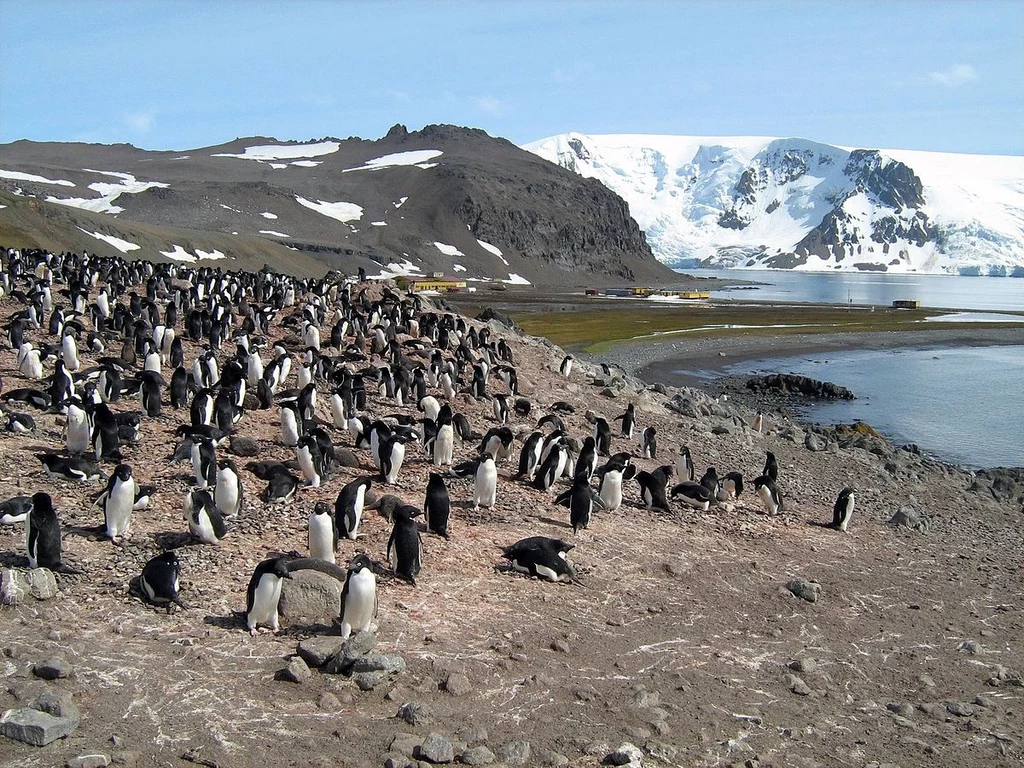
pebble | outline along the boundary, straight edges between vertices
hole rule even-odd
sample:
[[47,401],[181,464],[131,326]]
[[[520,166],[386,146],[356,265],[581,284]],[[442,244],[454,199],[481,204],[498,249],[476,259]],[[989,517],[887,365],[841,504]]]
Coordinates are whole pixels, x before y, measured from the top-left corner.
[[518,740],[513,740],[500,745],[495,752],[497,757],[502,761],[511,765],[525,765],[529,763],[531,752],[531,746],[529,742]]
[[73,666],[65,658],[58,656],[54,656],[35,664],[32,671],[38,677],[45,680],[51,680],[65,678],[69,677],[73,672]]
[[786,684],[792,692],[802,696],[809,695],[812,691],[805,681],[795,675],[786,675]]
[[448,763],[453,762],[455,757],[454,746],[452,742],[440,734],[435,732],[430,732],[423,741],[418,750],[415,756],[424,758],[432,763]]
[[430,721],[429,713],[424,705],[421,702],[415,701],[402,704],[397,711],[396,716],[412,726],[420,726],[429,725]]
[[65,762],[65,768],[105,768],[110,765],[111,760],[109,756],[102,754],[92,754],[88,755],[84,755],[73,758]]
[[399,733],[394,736],[389,747],[389,751],[394,752],[410,757],[415,755],[418,748],[423,741],[423,738],[415,734],[405,733]]
[[279,675],[282,680],[300,684],[307,682],[312,677],[312,673],[309,667],[302,658],[296,656],[291,659],[286,667],[280,671]]
[[606,755],[603,762],[606,764],[616,766],[640,766],[643,756],[642,751],[632,743],[626,742],[621,745]]
[[979,642],[971,640],[961,643],[957,650],[972,655],[977,655],[983,653],[983,648]]
[[818,666],[816,661],[812,658],[803,658],[795,660],[788,665],[790,669],[800,673],[809,674],[815,672]]
[[462,763],[469,765],[488,765],[496,762],[496,756],[487,746],[481,745],[466,750],[461,754],[460,759]]
[[812,603],[816,602],[820,590],[820,586],[817,582],[804,580],[806,579],[798,578],[786,583],[785,588],[794,595]]
[[340,709],[342,705],[337,696],[330,692],[323,692],[317,700],[317,707],[322,710],[327,711],[336,711]]
[[334,636],[314,636],[300,642],[297,649],[299,656],[308,664],[313,667],[322,667],[330,658],[338,653],[346,643],[344,639]]
[[551,649],[557,652],[566,654],[570,653],[570,648],[568,644],[562,639],[555,639],[550,645]]
[[964,702],[951,701],[946,703],[946,709],[949,713],[959,717],[970,717],[975,713],[976,709],[975,705]]
[[444,687],[447,692],[455,696],[463,696],[469,694],[473,689],[472,685],[468,677],[464,673],[458,672],[453,672],[448,675],[444,683]]

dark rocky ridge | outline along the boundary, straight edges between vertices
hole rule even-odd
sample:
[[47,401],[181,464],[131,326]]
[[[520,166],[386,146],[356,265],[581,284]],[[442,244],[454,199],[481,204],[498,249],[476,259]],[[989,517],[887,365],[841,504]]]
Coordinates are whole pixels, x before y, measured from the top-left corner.
[[[120,255],[114,247],[79,230],[97,231],[141,245],[126,255],[160,261],[174,243],[187,249],[220,250],[241,263],[212,262],[223,266],[257,268],[265,263],[286,272],[310,274],[328,267],[352,273],[364,266],[372,275],[384,265],[409,258],[423,273],[452,272],[455,262],[467,268],[462,277],[505,279],[515,273],[535,284],[671,283],[676,275],[656,260],[624,201],[597,181],[582,178],[480,130],[437,124],[412,132],[397,124],[381,140],[323,139],[340,142],[337,152],[310,158],[318,165],[273,168],[269,163],[214,155],[240,153],[250,146],[289,143],[263,137],[238,139],[220,146],[180,152],[155,152],[124,145],[16,142],[0,146],[0,168],[74,182],[75,188],[0,178],[0,244],[93,252],[103,255]],[[113,216],[45,202],[45,197],[91,197],[90,183],[115,181],[97,171],[129,173],[141,181],[158,181],[169,185],[120,196],[115,202],[125,211]],[[380,170],[345,172],[384,155],[415,150],[441,150],[432,167],[396,166]],[[347,201],[363,207],[363,217],[346,224],[300,205],[297,196],[314,201]],[[465,256],[445,256],[433,242],[456,246]],[[501,258],[481,247],[478,238],[502,250]],[[260,234],[261,229],[286,235]]]

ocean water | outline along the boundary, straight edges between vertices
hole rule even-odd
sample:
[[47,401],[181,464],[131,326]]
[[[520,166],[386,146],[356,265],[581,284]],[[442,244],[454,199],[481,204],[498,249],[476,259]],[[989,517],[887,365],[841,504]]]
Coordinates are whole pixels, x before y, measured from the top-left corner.
[[1024,311],[1024,278],[864,273],[817,273],[776,270],[682,270],[688,275],[753,281],[762,284],[750,289],[713,291],[712,298],[765,301],[891,306],[893,300],[918,299],[923,307],[991,311]]
[[969,348],[853,350],[738,363],[722,370],[728,375],[762,375],[772,373],[794,373],[843,385],[858,395],[855,401],[814,403],[800,410],[801,420],[811,423],[834,424],[864,421],[898,444],[915,443],[927,454],[947,462],[971,467],[1024,466],[1024,346],[994,346]]

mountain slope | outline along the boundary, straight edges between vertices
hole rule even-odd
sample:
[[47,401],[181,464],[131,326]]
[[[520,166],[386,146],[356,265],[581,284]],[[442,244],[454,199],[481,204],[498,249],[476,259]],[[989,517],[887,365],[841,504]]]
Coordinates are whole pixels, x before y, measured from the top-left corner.
[[0,238],[0,244],[127,255],[158,260],[264,263],[295,274],[332,268],[352,273],[361,267],[373,274],[440,272],[478,282],[581,284],[672,281],[675,275],[656,260],[623,200],[597,181],[582,178],[481,130],[433,125],[412,133],[397,125],[379,141],[327,139],[302,143],[257,137],[185,152],[152,152],[125,145],[45,144],[23,141],[0,146]]
[[738,267],[1024,275],[1024,157],[962,155],[894,150],[848,149],[796,138],[623,135],[592,136],[571,132],[529,144],[525,148],[584,177],[598,179],[625,199],[659,259],[675,267]]

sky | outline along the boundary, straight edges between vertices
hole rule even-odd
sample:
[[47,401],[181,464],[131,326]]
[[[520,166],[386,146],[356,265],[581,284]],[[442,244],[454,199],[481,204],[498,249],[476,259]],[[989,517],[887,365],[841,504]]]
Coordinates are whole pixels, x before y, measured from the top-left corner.
[[521,144],[566,132],[801,137],[842,146],[1024,155],[1024,3],[1017,0],[887,0],[667,2],[402,0],[380,1],[157,0],[0,0],[0,143],[18,140],[128,143],[147,149],[180,150],[211,146],[249,135],[300,140],[329,137],[379,138],[396,122],[415,130],[433,122],[472,126]]

